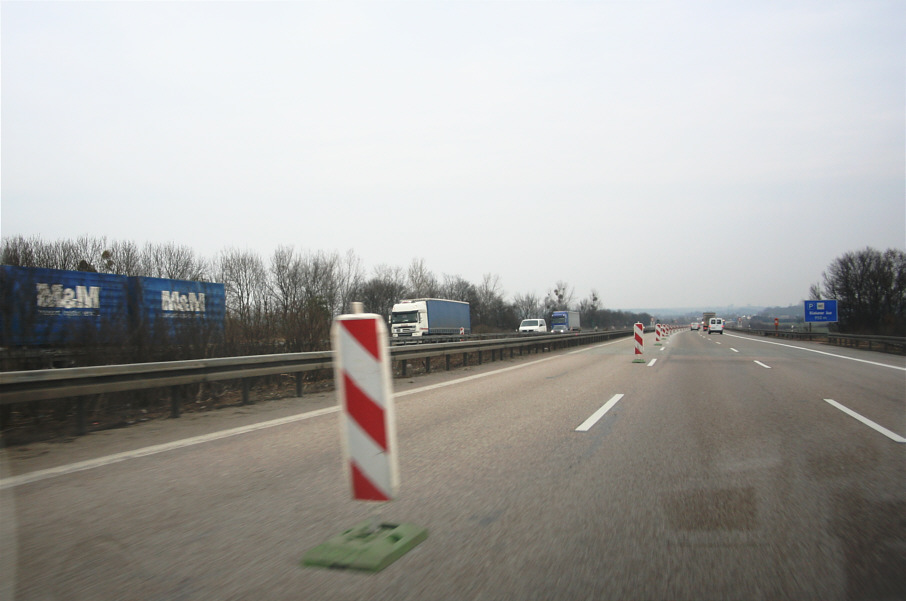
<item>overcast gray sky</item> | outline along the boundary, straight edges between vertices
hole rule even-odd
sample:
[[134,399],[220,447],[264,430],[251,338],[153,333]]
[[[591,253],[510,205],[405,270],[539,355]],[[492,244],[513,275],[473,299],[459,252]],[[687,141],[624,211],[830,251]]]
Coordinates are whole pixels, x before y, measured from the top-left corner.
[[594,287],[607,308],[792,304],[804,299],[827,265],[847,250],[906,247],[906,2],[890,1],[651,2],[3,2],[0,6],[2,73],[2,236],[39,235],[48,240],[90,235],[139,243],[175,241],[211,258],[227,246],[256,251],[266,262],[278,243],[313,250],[355,250],[369,269],[382,263],[404,267],[418,257],[438,276],[458,274],[478,285],[484,273],[498,274],[505,294],[544,293],[562,279],[582,298]]

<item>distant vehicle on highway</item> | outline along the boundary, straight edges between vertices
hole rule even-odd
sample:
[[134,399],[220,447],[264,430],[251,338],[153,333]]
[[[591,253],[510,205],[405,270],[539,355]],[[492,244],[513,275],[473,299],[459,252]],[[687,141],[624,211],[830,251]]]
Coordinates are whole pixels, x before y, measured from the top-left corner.
[[551,316],[551,325],[555,327],[562,324],[568,331],[581,331],[580,320],[580,314],[576,311],[554,311]]
[[560,324],[556,325],[554,325],[551,330],[552,333],[565,333],[569,331],[566,325]]
[[703,312],[702,327],[703,331],[707,332],[709,328],[709,319],[716,317],[716,312]]
[[709,319],[708,330],[709,335],[716,332],[722,335],[724,330],[724,319],[720,318],[713,317]]
[[391,314],[391,332],[393,338],[467,334],[471,334],[470,309],[469,303],[465,302],[443,299],[424,298],[403,300],[393,306]]
[[690,328],[691,326],[691,330],[699,330],[701,325],[699,322],[692,322]]
[[545,333],[548,331],[546,321],[543,319],[525,319],[520,324],[518,331],[521,333],[530,332]]

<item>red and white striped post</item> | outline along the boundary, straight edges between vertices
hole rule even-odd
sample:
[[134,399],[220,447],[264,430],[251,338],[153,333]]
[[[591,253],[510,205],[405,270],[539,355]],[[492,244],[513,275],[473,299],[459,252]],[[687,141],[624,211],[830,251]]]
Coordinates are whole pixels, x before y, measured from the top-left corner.
[[[387,327],[382,316],[362,313],[362,303],[352,303],[353,314],[336,317],[331,329],[336,386],[341,406],[341,437],[344,442],[345,464],[354,499],[366,501],[389,501],[396,497],[399,485],[395,424]],[[309,550],[303,557],[302,564],[306,566],[333,568],[347,568],[377,572],[394,562],[427,538],[427,530],[411,523],[384,523],[376,515]]]
[[659,347],[662,343],[662,335],[664,327],[662,324],[658,323],[655,327],[655,345]]
[[334,362],[335,381],[342,410],[341,427],[345,450],[345,462],[354,500],[389,501],[396,496],[399,484],[399,474],[396,447],[396,435],[387,329],[382,317],[375,314],[352,314],[337,317],[332,327],[331,336],[335,355]]
[[644,341],[643,342],[644,325],[640,322],[634,323],[635,353],[636,357],[633,362],[636,363],[644,363],[644,359],[642,358]]

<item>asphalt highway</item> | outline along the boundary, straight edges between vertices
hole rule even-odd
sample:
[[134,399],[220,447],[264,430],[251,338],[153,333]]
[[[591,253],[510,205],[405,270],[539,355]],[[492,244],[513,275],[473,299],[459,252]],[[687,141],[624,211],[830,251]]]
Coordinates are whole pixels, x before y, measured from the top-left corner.
[[[906,358],[810,343],[787,343],[728,332],[721,336],[683,331],[656,347],[654,335],[646,333],[644,363],[635,363],[630,339],[394,381],[401,485],[397,499],[379,504],[353,501],[344,475],[336,399],[326,394],[147,424],[61,443],[6,449],[0,462],[0,596],[18,601],[135,599],[150,600],[284,600],[817,599],[906,599]],[[413,524],[428,528],[428,539],[378,574],[301,566],[306,551],[365,519]]]

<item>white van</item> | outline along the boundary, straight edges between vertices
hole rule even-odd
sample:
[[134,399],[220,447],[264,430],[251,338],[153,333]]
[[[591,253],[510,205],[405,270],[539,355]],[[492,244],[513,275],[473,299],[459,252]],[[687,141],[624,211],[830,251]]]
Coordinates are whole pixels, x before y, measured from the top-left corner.
[[520,333],[531,332],[545,333],[548,332],[545,319],[524,319],[521,323],[518,330]]
[[710,318],[709,317],[708,330],[709,335],[715,332],[719,332],[722,336],[724,329],[724,320],[721,318],[717,318],[714,317]]

